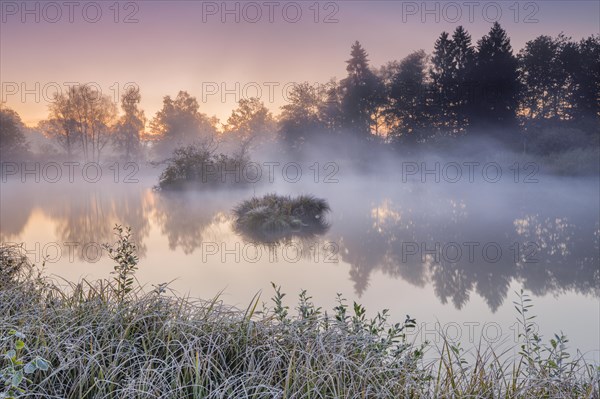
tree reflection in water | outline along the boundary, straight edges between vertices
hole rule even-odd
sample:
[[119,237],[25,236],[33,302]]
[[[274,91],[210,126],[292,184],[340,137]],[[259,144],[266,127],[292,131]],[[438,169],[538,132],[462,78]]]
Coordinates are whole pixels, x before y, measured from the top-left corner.
[[[349,275],[359,296],[368,290],[371,275],[377,271],[419,287],[431,284],[441,303],[451,302],[456,308],[464,307],[473,292],[484,298],[490,309],[494,311],[506,300],[510,284],[516,281],[536,295],[559,294],[568,291],[600,297],[599,243],[600,231],[597,212],[592,206],[540,206],[540,198],[528,201],[520,198],[496,211],[479,203],[477,197],[452,193],[429,195],[418,188],[407,186],[393,193],[378,193],[356,196],[342,194],[330,201],[333,211],[330,230],[322,236],[306,237],[291,237],[274,242],[258,242],[233,232],[230,210],[248,193],[167,194],[136,186],[120,190],[98,186],[77,190],[49,184],[40,196],[40,187],[21,185],[2,190],[2,226],[0,234],[1,241],[18,241],[34,211],[39,211],[53,222],[57,239],[66,242],[112,242],[112,226],[119,224],[131,226],[139,245],[141,259],[153,250],[145,244],[154,223],[168,242],[170,250],[191,254],[205,242],[214,238],[211,232],[213,228],[222,228],[231,240],[245,243],[252,242],[273,252],[282,245],[295,245],[307,259],[316,246],[328,241],[338,244],[338,259],[349,265]],[[502,255],[495,261],[483,259],[483,245],[493,243],[502,250]],[[469,247],[472,243],[474,258],[470,260]],[[457,256],[456,246],[462,250],[461,257]]]

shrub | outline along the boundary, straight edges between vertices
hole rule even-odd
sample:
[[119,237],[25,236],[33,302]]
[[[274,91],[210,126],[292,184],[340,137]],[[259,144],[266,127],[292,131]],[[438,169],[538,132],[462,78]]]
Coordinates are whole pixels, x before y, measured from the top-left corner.
[[168,189],[170,190],[190,187],[213,186],[221,184],[226,184],[231,185],[237,183],[245,183],[253,178],[245,173],[244,168],[249,161],[243,153],[235,156],[231,156],[223,154],[216,154],[206,148],[190,145],[190,146],[179,148],[175,150],[171,159],[167,160],[167,166],[160,176],[157,188],[163,190]]

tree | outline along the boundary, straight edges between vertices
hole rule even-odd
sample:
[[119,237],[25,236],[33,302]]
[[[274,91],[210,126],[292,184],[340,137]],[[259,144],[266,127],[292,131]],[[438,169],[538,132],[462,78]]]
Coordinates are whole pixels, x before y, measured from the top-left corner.
[[359,137],[370,137],[374,123],[374,115],[381,104],[383,100],[383,87],[381,82],[375,74],[369,67],[368,56],[364,49],[357,40],[352,46],[351,53],[351,57],[347,62],[347,68],[348,76],[341,82],[342,96],[341,106],[343,127],[349,131],[356,133]]
[[435,42],[430,71],[431,85],[431,99],[434,115],[434,127],[439,131],[443,131],[450,132],[454,130],[455,112],[453,106],[454,74],[454,67],[453,44],[447,32],[442,32],[440,36]]
[[391,79],[389,93],[389,112],[397,122],[394,127],[391,133],[395,138],[400,138],[405,142],[409,142],[414,143],[424,141],[429,118],[429,114],[427,101],[428,95],[428,84],[425,69],[427,57],[424,51],[420,50],[412,53],[403,59],[399,64]]
[[27,153],[28,149],[27,141],[23,132],[24,126],[18,113],[13,110],[2,105],[0,108],[0,158],[4,160],[11,159],[17,159]]
[[124,113],[114,127],[114,131],[113,140],[116,148],[122,152],[126,160],[136,159],[140,154],[141,148],[141,136],[144,130],[146,119],[143,111],[138,108],[141,98],[139,88],[133,87],[129,87],[121,97],[121,107]]
[[574,73],[574,82],[576,85],[576,89],[574,97],[574,115],[578,120],[584,129],[600,135],[600,130],[598,127],[600,115],[600,35],[595,35],[581,40],[578,46],[578,58],[576,63],[577,67]]
[[258,98],[250,98],[248,99],[241,99],[238,104],[238,108],[233,111],[224,128],[224,133],[240,143],[241,144],[252,142],[265,142],[273,139],[276,131],[276,123],[271,112],[266,107]]
[[341,90],[339,85],[335,79],[331,79],[323,88],[325,95],[325,100],[319,103],[319,118],[325,130],[332,135],[340,132],[342,128],[341,94]]
[[156,139],[156,149],[159,154],[170,154],[175,148],[193,144],[214,139],[216,133],[215,120],[208,117],[204,114],[199,112],[199,105],[197,99],[185,91],[180,91],[174,100],[169,96],[165,96],[163,100],[163,107],[155,116],[150,124],[151,131]]
[[525,48],[519,53],[520,73],[521,79],[524,89],[521,104],[521,113],[536,125],[559,122],[570,119],[575,87],[572,75],[573,63],[576,50],[573,43],[562,34],[555,38],[544,35],[526,43]]
[[471,109],[473,122],[478,132],[483,133],[494,127],[516,128],[516,114],[519,102],[520,87],[517,58],[513,54],[512,48],[506,31],[496,21],[487,35],[480,39],[477,44],[476,63],[474,77],[476,90],[474,103]]
[[436,124],[437,129],[451,135],[456,135],[464,132],[469,123],[469,118],[473,101],[473,76],[475,61],[475,53],[471,41],[471,37],[462,26],[457,26],[450,40],[448,32],[442,32],[435,45],[430,73],[432,81],[432,102],[436,117]]
[[321,111],[324,107],[326,102],[327,96],[326,90],[321,86],[313,86],[306,82],[300,84],[294,85],[288,96],[288,103],[283,106],[279,122],[280,126],[279,130],[285,142],[291,147],[295,149],[300,149],[309,138],[323,132],[327,128],[321,119]]
[[80,148],[79,132],[75,128],[73,122],[65,119],[50,118],[45,120],[40,121],[37,126],[37,129],[47,137],[55,141],[61,149],[62,148],[65,152],[69,160],[73,159],[74,151]]
[[398,74],[400,62],[394,60],[389,62],[374,70],[374,72],[378,79],[382,89],[381,98],[377,105],[373,111],[371,119],[371,133],[385,141],[390,140],[398,128],[398,121],[392,110],[392,101],[390,97],[392,84],[394,77]]
[[69,159],[73,154],[73,150],[79,141],[85,161],[99,162],[102,150],[109,141],[112,125],[116,117],[116,108],[109,96],[104,96],[95,89],[86,85],[70,86],[66,93],[57,93],[50,107],[50,122],[45,126],[59,138],[59,143],[66,149]]
[[474,86],[473,77],[475,62],[475,52],[471,42],[471,36],[462,26],[458,26],[453,34],[452,41],[453,69],[453,77],[452,88],[453,100],[452,105],[455,110],[456,126],[458,133],[463,132],[469,124],[469,118],[473,101],[473,94]]

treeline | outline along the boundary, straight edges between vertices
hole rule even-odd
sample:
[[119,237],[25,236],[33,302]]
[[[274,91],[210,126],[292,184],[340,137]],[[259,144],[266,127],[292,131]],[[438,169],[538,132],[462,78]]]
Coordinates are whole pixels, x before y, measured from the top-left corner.
[[[305,144],[320,137],[377,141],[408,148],[423,144],[440,145],[461,137],[492,137],[517,150],[545,154],[586,146],[597,146],[600,133],[600,35],[594,35],[576,42],[562,34],[556,37],[540,36],[529,42],[515,55],[506,31],[496,22],[487,34],[474,44],[468,32],[460,25],[450,34],[444,31],[436,41],[431,56],[421,50],[376,69],[370,65],[367,52],[358,41],[353,44],[346,68],[347,76],[339,82],[333,79],[323,85],[299,84],[293,87],[277,118],[256,98],[242,99],[220,130],[218,120],[201,112],[197,99],[184,90],[175,97],[165,96],[162,108],[149,122],[140,107],[140,89],[130,87],[122,96],[120,117],[116,107],[107,96],[102,96],[87,86],[76,86],[57,96],[51,104],[48,119],[40,123],[37,130],[55,141],[68,157],[79,156],[91,161],[98,161],[106,146],[127,159],[169,155],[175,148],[218,137],[228,139],[244,148],[268,141],[280,140],[292,150],[301,150]],[[2,158],[25,152],[27,146],[19,116],[8,108],[2,108]]]
[[389,142],[407,145],[435,141],[443,137],[490,136],[518,148],[524,148],[526,137],[541,145],[540,135],[558,130],[576,137],[549,140],[556,144],[535,149],[545,153],[564,149],[570,139],[597,139],[600,132],[600,36],[591,36],[576,43],[562,34],[557,37],[541,36],[528,42],[518,54],[514,54],[507,32],[496,22],[487,34],[474,44],[468,32],[460,25],[451,35],[444,31],[435,42],[433,53],[429,56],[423,50],[412,53],[400,61],[393,61],[378,69],[370,68],[366,50],[356,41],[352,46],[351,57],[347,62],[347,77],[338,83],[331,81],[328,86],[314,88],[307,84],[297,86],[292,94],[290,103],[285,106],[279,120],[282,134],[289,141],[298,145],[307,134],[350,133],[366,138],[379,137]]

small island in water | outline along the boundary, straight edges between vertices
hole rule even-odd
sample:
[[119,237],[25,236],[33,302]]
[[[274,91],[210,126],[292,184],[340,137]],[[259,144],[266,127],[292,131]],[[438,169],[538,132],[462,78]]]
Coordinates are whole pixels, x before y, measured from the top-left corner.
[[239,204],[233,211],[235,219],[234,226],[239,233],[255,241],[272,242],[293,237],[293,236],[305,238],[323,234],[328,230],[329,226],[325,216],[331,209],[326,200],[309,195],[301,195],[295,198],[273,194],[268,194],[262,197],[254,197]]

